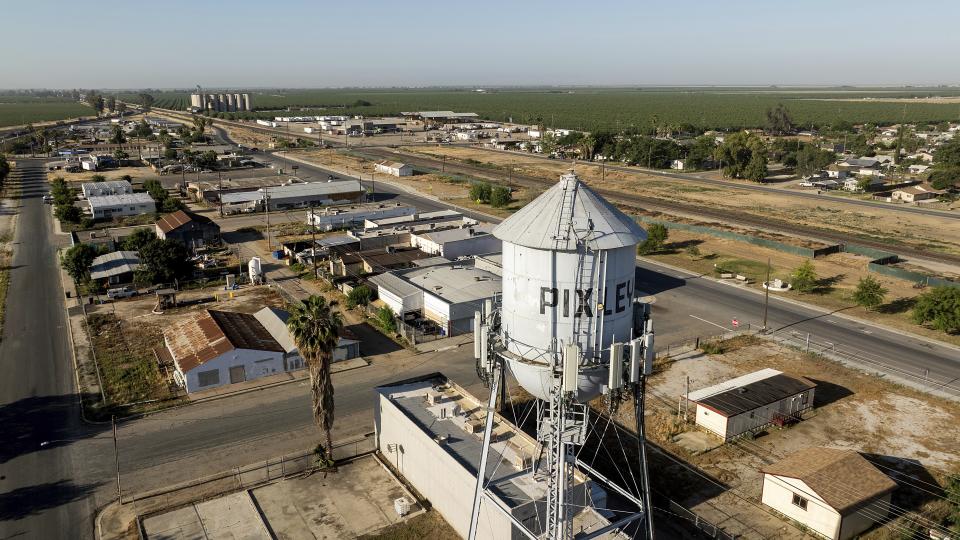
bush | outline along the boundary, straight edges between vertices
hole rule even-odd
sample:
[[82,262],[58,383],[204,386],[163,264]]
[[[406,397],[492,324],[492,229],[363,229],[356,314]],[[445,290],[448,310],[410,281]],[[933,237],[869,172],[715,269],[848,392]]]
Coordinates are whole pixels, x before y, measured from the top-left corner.
[[62,223],[78,223],[81,219],[83,215],[81,209],[71,204],[61,204],[56,206],[55,211],[55,215]]
[[372,298],[372,292],[366,285],[360,285],[360,286],[353,288],[347,296],[347,301],[346,303],[347,307],[351,309],[359,305],[365,306],[368,305]]
[[638,246],[638,254],[645,255],[654,253],[662,249],[669,235],[667,228],[661,223],[652,223],[647,230],[648,238]]
[[875,277],[869,275],[860,279],[853,294],[853,300],[859,305],[868,309],[872,309],[882,304],[887,291]]
[[510,187],[498,186],[492,190],[490,197],[490,205],[496,208],[501,208],[507,206],[512,200]]
[[935,329],[952,334],[960,331],[960,289],[954,287],[940,286],[920,295],[913,309],[912,318],[916,324],[929,324]]
[[720,342],[712,341],[700,343],[700,350],[706,354],[711,355],[724,354],[724,347]]
[[794,270],[791,276],[791,285],[794,290],[803,293],[808,293],[814,289],[818,281],[818,277],[812,262],[807,260]]
[[384,331],[391,334],[395,334],[397,329],[396,324],[395,316],[392,310],[387,306],[383,306],[376,311],[375,323]]
[[471,200],[485,204],[490,203],[492,192],[491,184],[484,182],[477,182],[471,186],[469,194]]

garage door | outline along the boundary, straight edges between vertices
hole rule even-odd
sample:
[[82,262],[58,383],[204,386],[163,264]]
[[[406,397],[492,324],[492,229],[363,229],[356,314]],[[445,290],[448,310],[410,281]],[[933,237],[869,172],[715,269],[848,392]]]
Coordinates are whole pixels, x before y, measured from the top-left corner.
[[231,367],[229,371],[230,377],[230,383],[236,383],[243,382],[246,380],[245,375],[245,366],[242,365],[240,366]]

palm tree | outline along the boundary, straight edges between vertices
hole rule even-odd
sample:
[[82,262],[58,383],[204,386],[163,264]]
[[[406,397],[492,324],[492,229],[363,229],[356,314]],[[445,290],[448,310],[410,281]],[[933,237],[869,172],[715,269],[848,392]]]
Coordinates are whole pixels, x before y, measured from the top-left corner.
[[334,420],[334,391],[331,375],[331,366],[333,355],[343,323],[340,313],[332,309],[338,304],[334,302],[328,303],[324,297],[314,295],[293,307],[287,325],[292,334],[300,354],[308,365],[312,394],[312,410],[315,421],[325,434],[326,442],[323,456],[327,466],[333,464],[331,431]]

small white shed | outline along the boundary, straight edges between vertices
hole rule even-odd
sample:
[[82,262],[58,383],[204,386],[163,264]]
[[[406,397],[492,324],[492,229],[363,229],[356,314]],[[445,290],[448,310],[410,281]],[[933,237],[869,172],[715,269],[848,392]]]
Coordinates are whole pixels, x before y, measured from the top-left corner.
[[385,162],[377,163],[375,168],[377,173],[378,172],[399,177],[404,176],[409,176],[413,174],[413,169],[411,165],[398,162]]
[[696,404],[696,424],[726,440],[771,424],[784,423],[799,420],[803,412],[813,407],[815,383],[805,378],[791,376],[774,369],[767,368],[689,393],[688,400]]

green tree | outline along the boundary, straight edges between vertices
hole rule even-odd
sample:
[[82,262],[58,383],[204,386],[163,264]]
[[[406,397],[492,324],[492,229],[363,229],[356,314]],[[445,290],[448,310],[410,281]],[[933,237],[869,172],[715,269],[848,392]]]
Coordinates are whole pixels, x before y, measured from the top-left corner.
[[171,160],[173,160],[177,159],[178,155],[178,153],[176,149],[172,148],[166,148],[164,151],[164,158]]
[[147,93],[140,93],[138,96],[140,103],[144,110],[144,111],[148,111],[154,105],[155,99],[151,94]]
[[507,206],[512,201],[511,191],[509,187],[502,186],[493,187],[490,197],[490,205],[496,208],[501,208]]
[[835,158],[835,154],[828,150],[821,150],[812,144],[804,144],[796,155],[796,174],[803,176],[807,176],[812,175],[823,169],[832,163]]
[[74,200],[74,195],[73,191],[62,177],[55,177],[51,184],[51,193],[55,205],[59,206],[64,205],[72,205]]
[[129,134],[135,137],[144,138],[148,137],[153,134],[153,131],[149,124],[145,120],[141,120],[134,128]]
[[105,107],[111,111],[115,111],[116,109],[116,100],[115,96],[108,96],[105,101]]
[[146,228],[137,229],[123,240],[122,244],[123,250],[132,251],[140,251],[143,247],[157,239],[157,237],[153,230]]
[[82,217],[82,213],[81,209],[71,203],[69,204],[60,204],[55,207],[55,215],[61,222],[70,223],[78,223]]
[[638,247],[638,253],[642,255],[652,254],[662,249],[669,235],[668,230],[662,223],[652,223],[647,229],[647,239],[642,242]]
[[116,107],[116,109],[115,109],[118,114],[122,115],[126,112],[127,108],[127,107],[126,103],[122,102],[117,102]]
[[115,144],[122,144],[126,142],[125,133],[120,125],[114,125],[111,129],[111,138],[109,139],[110,143]]
[[940,146],[934,152],[934,160],[939,167],[955,167],[960,166],[960,137],[954,137]]
[[872,184],[872,176],[865,176],[858,177],[857,184],[857,190],[864,192],[868,190]]
[[336,303],[328,303],[324,297],[314,295],[294,306],[287,321],[287,325],[297,346],[299,353],[304,359],[309,369],[312,399],[312,413],[315,421],[325,435],[324,458],[328,466],[333,464],[331,431],[334,423],[335,402],[331,368],[333,356],[343,324],[341,315],[333,309]]
[[471,185],[469,193],[471,200],[486,204],[489,203],[492,193],[492,188],[490,184],[485,182],[475,182]]
[[703,169],[705,163],[711,160],[713,155],[716,150],[716,143],[713,137],[704,135],[697,138],[694,143],[690,148],[686,157],[687,161],[686,166],[692,169]]
[[722,144],[717,149],[715,158],[723,163],[725,175],[735,178],[745,178],[746,169],[751,162],[754,154],[766,155],[766,148],[761,138],[752,133],[742,132],[737,132],[727,136]]
[[763,182],[766,177],[768,172],[767,163],[767,158],[762,152],[754,152],[743,172],[743,177],[754,182]]
[[347,296],[347,301],[346,303],[347,307],[351,309],[359,305],[364,306],[368,305],[372,298],[372,290],[365,285],[360,285],[360,286],[353,288]]
[[935,329],[952,334],[960,332],[960,288],[944,286],[940,286],[920,295],[917,299],[912,312],[912,318],[916,324],[929,324]]
[[960,166],[946,166],[941,168],[939,167],[931,172],[928,177],[928,180],[934,189],[949,189],[955,187],[960,181]]
[[176,280],[189,277],[193,269],[193,263],[189,258],[189,253],[186,247],[182,242],[172,239],[156,239],[143,245],[139,250],[141,265],[137,278],[139,283],[162,284],[172,283]]
[[766,110],[766,120],[765,127],[766,131],[775,135],[781,135],[793,131],[793,122],[786,107],[781,103],[774,108]]
[[813,290],[816,286],[818,279],[813,263],[807,259],[791,273],[791,288],[799,292],[807,293]]
[[90,245],[81,243],[73,246],[64,252],[61,257],[61,265],[76,283],[86,281],[89,277],[89,270],[93,261],[98,255],[97,249]]
[[860,279],[853,294],[853,300],[859,305],[869,309],[873,309],[882,304],[888,291],[884,288],[877,279],[869,275]]
[[117,162],[121,162],[129,158],[129,154],[126,151],[117,149],[112,156],[119,161]]

